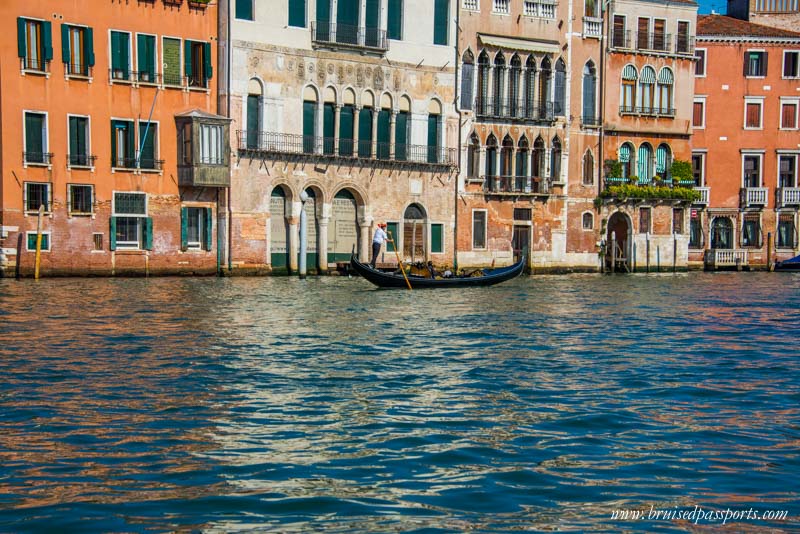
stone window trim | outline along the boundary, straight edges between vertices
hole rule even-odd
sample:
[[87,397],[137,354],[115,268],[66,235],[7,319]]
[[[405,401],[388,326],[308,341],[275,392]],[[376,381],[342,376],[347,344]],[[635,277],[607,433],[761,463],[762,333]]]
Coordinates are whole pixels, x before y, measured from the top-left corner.
[[[743,129],[748,130],[759,130],[763,129],[764,103],[766,97],[760,96],[744,96],[744,108]],[[748,109],[755,105],[758,105],[758,126],[748,125]]]
[[[43,237],[42,244],[40,250],[43,253],[52,251],[52,232],[49,230],[43,230],[41,233]],[[25,244],[27,252],[35,252],[35,238],[38,232],[34,230],[32,231],[26,231],[25,236]],[[31,247],[31,242],[33,242],[33,246]]]
[[587,232],[594,230],[594,214],[590,211],[584,211],[581,215],[582,230]]

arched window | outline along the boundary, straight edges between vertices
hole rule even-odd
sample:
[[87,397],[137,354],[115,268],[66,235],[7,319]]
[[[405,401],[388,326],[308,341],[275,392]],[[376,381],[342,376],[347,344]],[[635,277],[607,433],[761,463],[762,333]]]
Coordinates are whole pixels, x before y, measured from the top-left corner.
[[536,77],[536,63],[533,56],[529,56],[526,61],[525,78],[525,118],[533,120],[536,107],[535,99]]
[[487,115],[489,110],[488,101],[490,68],[488,55],[486,51],[482,51],[478,59],[478,78],[476,103],[477,115],[483,116]]
[[486,151],[485,174],[487,178],[494,178],[497,174],[497,140],[493,134],[490,134],[486,143]]
[[546,57],[542,60],[539,78],[539,99],[540,108],[539,119],[548,119],[553,117],[553,110],[551,90],[551,84],[552,72],[550,59]]
[[518,55],[514,54],[510,61],[508,95],[510,114],[511,118],[519,118],[521,109],[520,102],[520,85],[521,61]]
[[631,65],[626,65],[623,70],[622,75],[622,80],[620,110],[621,113],[634,113],[636,105],[636,86],[638,79],[638,72],[635,66]]
[[529,176],[528,169],[529,144],[527,139],[523,134],[518,143],[515,164],[516,167],[515,172],[515,191],[521,191],[526,188],[527,182],[527,177]]
[[673,87],[674,79],[673,72],[667,67],[663,67],[659,73],[658,78],[658,90],[659,114],[669,116],[674,116],[675,113],[673,107]]
[[729,217],[718,217],[713,220],[710,231],[710,240],[712,249],[729,249],[733,248],[733,225]]
[[473,92],[474,72],[475,68],[474,61],[474,57],[471,51],[467,49],[462,56],[461,79],[461,94],[460,105],[462,109],[467,110],[473,109]]
[[514,142],[508,134],[503,139],[501,153],[500,175],[505,178],[512,176],[512,165],[514,149]]
[[315,88],[311,86],[307,86],[304,90],[303,97],[303,112],[302,116],[303,128],[303,152],[308,154],[316,152],[316,141],[317,129],[316,125],[317,119],[317,112],[319,96]]
[[493,111],[494,115],[498,117],[507,115],[508,108],[504,99],[505,67],[505,59],[502,52],[498,52],[494,61],[494,70],[493,74],[494,78],[493,97],[494,107]]
[[664,143],[658,146],[656,153],[656,165],[655,172],[659,179],[664,182],[672,178],[670,173],[672,162],[672,155],[670,147]]
[[651,145],[647,143],[644,143],[639,147],[637,159],[637,175],[639,184],[648,184],[652,181],[653,175],[653,151]]
[[566,96],[566,64],[560,57],[556,64],[554,84],[554,112],[555,116],[564,116],[566,108],[565,104]]
[[553,138],[551,150],[550,173],[551,181],[556,182],[561,182],[561,167],[562,145],[560,140],[557,136]]
[[541,137],[537,137],[534,143],[531,159],[531,168],[532,176],[540,180],[545,176],[545,143]]
[[597,82],[595,65],[592,61],[588,61],[584,66],[583,75],[583,124],[593,126],[597,123],[596,96],[596,90]]
[[263,87],[258,79],[253,78],[248,83],[248,93],[246,105],[246,145],[248,149],[257,149],[260,145],[260,138],[263,127]]
[[633,163],[633,155],[634,149],[633,145],[629,143],[624,143],[619,150],[619,159],[622,169],[622,177],[612,177],[615,178],[622,178],[627,180],[634,175],[633,170],[634,168]]
[[654,87],[656,80],[655,71],[651,66],[646,66],[642,69],[639,84],[639,96],[641,112],[644,114],[653,114],[655,111],[655,100]]
[[428,123],[428,136],[427,140],[428,150],[428,155],[427,159],[428,163],[438,163],[442,161],[441,146],[442,116],[442,105],[436,100],[432,100],[429,106]]
[[589,212],[585,212],[582,216],[582,226],[584,230],[593,230],[594,219],[593,214]]
[[591,150],[587,150],[584,156],[583,161],[583,185],[592,185],[594,182],[594,158]]
[[470,140],[467,149],[467,176],[470,178],[476,178],[479,173],[480,142],[477,134],[474,133],[470,136]]

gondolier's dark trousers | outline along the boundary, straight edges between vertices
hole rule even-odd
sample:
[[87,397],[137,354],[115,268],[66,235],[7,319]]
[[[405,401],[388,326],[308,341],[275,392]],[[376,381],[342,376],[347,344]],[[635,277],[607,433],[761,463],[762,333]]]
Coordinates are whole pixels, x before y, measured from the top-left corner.
[[374,268],[376,267],[376,263],[378,256],[380,253],[382,245],[381,243],[373,242],[372,245],[372,258],[370,263],[373,269]]

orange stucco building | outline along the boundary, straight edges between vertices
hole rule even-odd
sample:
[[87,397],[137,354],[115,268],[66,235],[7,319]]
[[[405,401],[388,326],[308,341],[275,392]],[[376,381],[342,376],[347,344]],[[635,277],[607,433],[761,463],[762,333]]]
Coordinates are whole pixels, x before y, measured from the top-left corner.
[[696,183],[704,191],[703,207],[693,210],[691,222],[690,261],[711,268],[735,266],[765,267],[768,262],[788,258],[798,253],[797,213],[800,202],[797,173],[800,150],[798,132],[798,108],[800,104],[800,34],[720,15],[708,15],[699,18],[693,125],[693,164]]
[[0,208],[0,267],[3,275],[27,275],[32,271],[40,206],[42,213],[42,275],[213,272],[223,249],[216,236],[228,181],[227,121],[215,115],[217,104],[215,86],[217,15],[215,3],[187,0],[97,1],[88,9],[85,1],[41,2],[6,0],[0,6],[3,21],[0,33],[0,126],[2,134]]

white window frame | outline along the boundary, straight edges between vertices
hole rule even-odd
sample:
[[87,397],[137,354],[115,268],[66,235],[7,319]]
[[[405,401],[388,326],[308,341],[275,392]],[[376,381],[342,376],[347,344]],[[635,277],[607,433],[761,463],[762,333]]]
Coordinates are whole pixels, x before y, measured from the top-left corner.
[[[146,192],[136,191],[112,190],[112,216],[117,217],[134,217],[147,218],[149,213],[149,196]],[[143,214],[117,213],[116,208],[116,194],[130,194],[145,195],[145,213]]]
[[789,251],[794,250],[790,247],[778,246],[777,241],[777,237],[780,220],[781,216],[790,215],[792,216],[794,226],[795,234],[794,238],[797,243],[798,237],[798,219],[797,212],[785,211],[778,211],[776,214],[776,219],[775,224],[776,232],[775,230],[776,237],[775,241],[776,245],[776,249],[781,250]]
[[744,227],[749,217],[755,214],[754,212],[750,211],[742,214],[738,228],[739,234],[738,238],[739,246],[742,248],[759,250],[766,245],[764,238],[764,225],[763,216],[761,211],[757,212],[758,217],[759,245],[743,245],[744,235]]
[[[488,209],[473,209],[471,215],[471,250],[488,250]],[[475,213],[482,212],[484,213],[484,234],[485,240],[484,247],[475,247],[475,236],[474,232],[475,224]]]
[[[158,86],[163,85],[157,81],[160,72],[159,71],[160,60],[159,62],[158,36],[159,35],[145,32],[136,32],[134,38],[136,42],[137,56],[135,65],[137,69],[132,69],[132,71],[137,72],[137,76],[135,80],[137,84],[141,84],[149,86]],[[142,74],[138,72],[138,35],[153,37],[155,41],[154,54],[154,73],[156,77],[156,80],[148,81],[141,81],[138,77]]]
[[38,210],[29,210],[27,204],[28,197],[27,188],[28,184],[46,185],[47,189],[47,208],[43,213],[48,215],[52,213],[53,209],[53,184],[49,182],[33,181],[23,181],[23,212],[26,216],[32,214],[38,214]]
[[702,52],[703,56],[703,69],[702,74],[693,74],[697,78],[703,78],[707,77],[708,61],[708,53],[707,48],[695,48],[695,57],[698,52]]
[[[68,216],[90,216],[94,217],[95,213],[95,204],[96,200],[95,195],[95,187],[93,184],[71,183],[67,183],[67,194]],[[71,202],[72,198],[71,192],[73,187],[89,187],[91,191],[90,212],[78,212],[74,211],[74,207]]]
[[784,157],[794,157],[795,162],[794,165],[794,187],[798,187],[800,184],[800,169],[798,169],[798,164],[800,164],[800,150],[777,150],[776,161],[776,186],[780,188],[780,176],[781,172],[780,167],[780,160]]
[[[45,134],[43,138],[43,153],[45,154],[49,153],[49,135],[50,131],[49,126],[49,112],[41,110],[23,109],[22,126],[22,141],[23,151],[27,153],[27,147],[26,143],[27,139],[26,132],[26,122],[25,118],[27,113],[45,115]],[[48,163],[27,162],[23,157],[23,168],[27,168],[29,166],[52,168],[52,160]]]
[[[692,20],[688,19],[677,19],[675,22],[675,27],[673,35],[674,37],[674,42],[670,44],[674,49],[666,51],[669,53],[673,53],[678,54],[677,50],[678,48],[678,41],[680,37],[678,30],[681,22],[685,22],[687,25],[687,39],[691,39],[692,35]],[[689,55],[685,52],[681,52],[680,55]]]
[[[203,219],[205,216],[205,210],[207,206],[187,205],[182,207],[187,208],[187,219],[186,223],[187,227],[187,249],[195,251],[202,250],[204,239],[205,225]],[[192,209],[198,210],[198,233],[199,241],[190,241],[188,236],[189,218],[189,214]]]
[[67,112],[66,120],[67,144],[66,165],[68,169],[75,168],[86,169],[84,168],[94,169],[94,165],[90,163],[89,165],[71,165],[69,156],[72,154],[71,151],[69,131],[69,126],[70,118],[86,118],[87,120],[86,144],[87,148],[87,161],[91,162],[91,153],[92,155],[91,146],[91,134],[92,128],[90,115],[72,114]]
[[[183,88],[184,84],[183,82],[184,74],[184,48],[183,39],[177,36],[161,35],[160,43],[161,73],[161,87],[168,88]],[[180,83],[177,85],[165,83],[164,52],[164,40],[166,39],[177,40],[179,44],[178,48],[179,50],[179,61],[178,70],[180,78]]]
[[[782,79],[796,79],[800,78],[800,50],[783,50],[783,60],[782,64],[781,73]],[[795,72],[794,76],[785,76],[786,58],[787,54],[794,54],[798,56],[796,64],[797,68],[797,72]]]
[[758,163],[759,181],[759,185],[755,187],[763,187],[764,181],[763,169],[765,150],[742,150],[741,153],[740,185],[741,188],[746,188],[745,184],[744,163],[746,157],[758,157],[759,165]]
[[706,164],[707,160],[707,150],[693,150],[690,157],[701,156],[702,160],[700,181],[700,185],[697,187],[706,187],[706,176],[707,168]]
[[[511,13],[511,6],[512,0],[492,0],[492,14],[496,15],[500,15],[509,16]],[[505,5],[505,11],[497,9],[504,3]]]
[[[87,62],[87,75],[71,73],[67,72],[67,68],[65,66],[65,77],[69,79],[75,78],[75,79],[92,81],[93,78],[92,73],[93,66],[89,66]],[[87,30],[91,27],[84,24],[68,22],[60,23],[69,27],[78,28],[84,28],[82,29]],[[70,40],[70,52],[72,52],[72,43]],[[88,57],[83,59],[88,62]],[[84,34],[84,40],[86,37]]]
[[[706,120],[707,100],[705,96],[695,96],[693,101],[692,120],[692,129],[696,130],[705,129],[706,124]],[[697,126],[693,125],[694,119],[694,103],[702,103],[703,108],[702,113],[702,124]]]
[[[779,130],[789,131],[798,130],[798,114],[800,114],[800,98],[796,98],[780,97],[780,107],[779,126]],[[795,122],[793,127],[787,128],[783,127],[783,109],[784,105],[795,105]]]
[[[745,102],[744,108],[743,127],[744,130],[763,130],[764,111],[765,97],[757,97],[747,96],[743,98]],[[759,104],[759,127],[751,127],[747,126],[747,106],[750,104]]]
[[[109,84],[113,84],[117,83],[122,84],[135,84],[136,80],[134,75],[136,62],[136,58],[134,57],[133,42],[133,32],[114,28],[109,28],[107,32],[108,48],[107,46],[109,74]],[[129,35],[128,52],[129,62],[128,69],[129,79],[114,79],[113,74],[112,59],[113,55],[111,34],[112,32],[121,33],[125,33]]]
[[[583,231],[588,232],[589,232],[594,230],[594,214],[590,211],[585,211],[581,213],[581,227]],[[591,225],[588,229],[584,223],[584,219],[587,214],[591,217]]]
[[[52,249],[52,235],[51,231],[47,230],[40,233],[44,236],[47,235],[47,248],[42,247],[40,250],[42,252],[50,252]],[[25,231],[25,246],[27,252],[35,252],[35,245],[33,249],[28,247],[29,241],[29,236],[33,235],[34,237],[37,233],[37,231]]]
[[[225,160],[224,149],[224,127],[218,124],[200,123],[199,126],[199,132],[200,164],[207,165],[224,165]],[[218,144],[218,158],[212,161],[211,153],[204,155],[204,129],[219,129]]]
[[[745,49],[745,53],[749,55],[751,52],[756,52],[764,54],[762,63],[766,61],[767,55],[767,51],[764,49]],[[766,78],[766,71],[764,75],[751,75],[749,74],[745,75],[745,78],[754,79],[762,79]]]
[[[141,147],[141,139],[140,139],[143,129],[148,122],[147,120],[140,119],[136,121],[135,128],[135,138],[137,145],[135,148],[136,160],[139,164],[137,170],[138,170],[144,173],[163,173],[163,169],[147,169],[141,168],[141,154],[139,154]],[[156,124],[156,137],[154,145],[154,160],[159,160],[160,152],[161,128],[160,121],[154,120],[149,121],[151,125]]]

